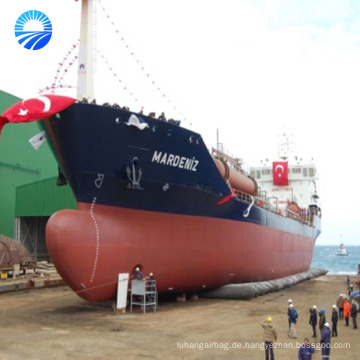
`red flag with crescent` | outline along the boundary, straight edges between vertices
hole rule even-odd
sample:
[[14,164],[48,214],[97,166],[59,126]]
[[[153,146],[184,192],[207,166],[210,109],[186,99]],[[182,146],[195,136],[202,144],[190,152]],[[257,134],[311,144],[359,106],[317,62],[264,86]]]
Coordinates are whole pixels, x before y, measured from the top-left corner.
[[288,176],[288,163],[286,162],[273,162],[273,181],[274,185],[285,186],[289,185]]
[[4,112],[0,118],[0,133],[4,125],[9,122],[13,123],[24,122],[29,122],[46,118],[55,114],[67,108],[73,104],[76,100],[76,99],[64,96],[54,95],[43,95],[41,96],[21,101],[13,105]]

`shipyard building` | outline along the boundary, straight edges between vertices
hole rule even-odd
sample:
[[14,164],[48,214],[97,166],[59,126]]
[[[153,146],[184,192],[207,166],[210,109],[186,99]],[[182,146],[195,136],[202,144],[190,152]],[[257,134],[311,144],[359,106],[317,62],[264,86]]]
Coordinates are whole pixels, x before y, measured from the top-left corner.
[[[49,259],[45,241],[45,227],[48,219],[56,211],[65,208],[76,208],[76,201],[69,185],[57,186],[59,173],[57,162],[47,142],[43,142],[37,150],[30,144],[29,140],[41,131],[36,121],[30,123],[8,124],[4,127],[0,136],[0,234],[19,240],[30,252],[36,261]],[[21,99],[0,90],[0,113]]]

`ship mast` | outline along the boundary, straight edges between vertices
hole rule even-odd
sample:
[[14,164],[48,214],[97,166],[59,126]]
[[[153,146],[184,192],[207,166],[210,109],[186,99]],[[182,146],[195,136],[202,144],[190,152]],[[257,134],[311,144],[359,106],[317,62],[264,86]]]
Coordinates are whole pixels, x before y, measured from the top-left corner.
[[289,137],[289,133],[288,135],[285,131],[284,133],[279,136],[283,138],[279,140],[278,147],[278,155],[280,159],[284,161],[288,161],[289,157],[290,147],[291,143]]
[[77,87],[77,96],[78,100],[85,98],[93,98],[93,28],[93,0],[82,0],[81,15],[80,45],[79,48],[78,74]]

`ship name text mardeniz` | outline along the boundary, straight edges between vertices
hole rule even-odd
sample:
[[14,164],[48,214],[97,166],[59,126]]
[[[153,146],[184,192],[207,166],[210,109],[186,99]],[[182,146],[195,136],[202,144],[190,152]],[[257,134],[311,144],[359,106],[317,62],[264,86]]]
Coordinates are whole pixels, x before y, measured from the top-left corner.
[[191,171],[197,171],[197,166],[200,162],[194,158],[196,157],[190,158],[189,158],[182,156],[176,155],[169,153],[164,153],[160,151],[159,152],[155,150],[152,158],[152,162],[157,162],[155,163],[176,167]]

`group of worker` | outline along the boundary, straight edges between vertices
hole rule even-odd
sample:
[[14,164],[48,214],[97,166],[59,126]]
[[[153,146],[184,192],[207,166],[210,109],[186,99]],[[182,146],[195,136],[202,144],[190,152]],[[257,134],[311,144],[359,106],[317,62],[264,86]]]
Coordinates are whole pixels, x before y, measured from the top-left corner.
[[132,279],[139,280],[155,280],[154,274],[151,272],[150,271],[149,276],[145,276],[141,270],[140,267],[136,267],[132,275]]
[[[310,314],[309,323],[312,328],[314,338],[317,338],[317,325],[320,332],[320,343],[322,358],[324,360],[330,360],[330,347],[331,337],[338,336],[337,326],[338,320],[345,319],[345,326],[349,326],[349,319],[351,316],[353,323],[353,329],[357,329],[357,316],[358,308],[354,298],[349,302],[346,295],[340,294],[336,304],[332,305],[332,313],[331,319],[332,327],[330,330],[330,325],[326,318],[326,310],[323,308],[317,313],[317,306],[313,305],[309,310]],[[269,317],[261,323],[263,330],[263,337],[265,344],[265,354],[266,360],[273,360],[274,358],[273,344],[277,339],[277,332],[272,322],[272,318]],[[297,337],[296,325],[298,318],[298,314],[291,299],[289,299],[287,312],[289,329],[288,336],[290,338],[296,339]],[[315,345],[310,343],[309,339],[305,338],[303,343],[299,349],[298,356],[298,360],[311,360],[315,349]]]
[[352,299],[350,303],[346,295],[344,294],[340,294],[339,296],[336,304],[339,310],[338,311],[338,318],[341,320],[345,319],[345,326],[349,326],[349,319],[351,316],[352,320],[353,329],[357,329],[357,314],[358,308],[356,303],[354,299]]
[[[118,103],[114,103],[112,104],[108,102],[104,102],[103,106],[111,107],[128,111],[130,111],[129,107],[125,106],[121,107]],[[176,125],[180,125],[180,121],[172,119],[167,120],[163,111],[157,119],[163,121],[171,123]],[[89,103],[95,105],[96,105],[96,99],[92,99],[90,102],[85,96],[81,101],[83,103]],[[155,112],[150,112],[147,116],[153,119],[156,119],[156,114]],[[144,110],[142,106],[141,111],[137,112],[142,115]]]

